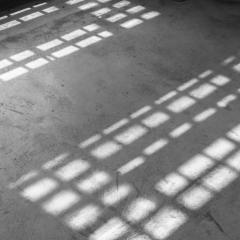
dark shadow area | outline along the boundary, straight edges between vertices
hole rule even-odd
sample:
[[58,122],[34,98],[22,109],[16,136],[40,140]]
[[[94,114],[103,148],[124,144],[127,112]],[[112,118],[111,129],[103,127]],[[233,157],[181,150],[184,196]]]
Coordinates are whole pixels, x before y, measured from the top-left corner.
[[[6,0],[0,0],[1,7],[0,12],[0,13],[5,11],[6,12],[10,10],[17,9],[15,8],[23,7],[29,4],[37,4],[44,1],[39,0],[10,0],[12,1]],[[49,2],[52,0],[45,0]]]

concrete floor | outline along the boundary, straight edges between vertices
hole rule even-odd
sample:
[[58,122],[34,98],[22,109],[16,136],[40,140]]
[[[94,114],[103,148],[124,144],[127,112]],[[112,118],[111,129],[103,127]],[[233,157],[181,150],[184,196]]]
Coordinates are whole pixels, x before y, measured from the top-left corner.
[[[96,1],[100,5],[87,10],[76,8],[90,1],[70,5],[60,0],[51,2],[50,6],[37,6],[18,14],[0,20],[0,77],[1,81],[0,112],[0,240],[68,240],[72,239],[111,240],[119,239],[144,240],[170,239],[179,240],[238,240],[240,236],[240,196],[238,175],[240,170],[239,144],[240,140],[239,114],[240,74],[239,42],[240,36],[240,7],[236,5],[226,5],[207,0],[178,2],[159,0],[131,0],[131,5],[121,8],[112,7],[117,1]],[[104,7],[112,8],[109,17],[139,4],[146,8],[135,14],[128,13],[127,20],[136,19],[137,26],[126,29],[125,18],[112,23],[104,16],[97,18],[90,13]],[[100,25],[99,29],[88,31],[82,36],[64,35],[93,23]],[[44,15],[28,21],[23,17],[37,11]],[[96,43],[80,41],[88,36],[102,36],[89,39]],[[12,21],[18,25],[10,27],[3,23]],[[42,11],[54,5],[53,11]]]

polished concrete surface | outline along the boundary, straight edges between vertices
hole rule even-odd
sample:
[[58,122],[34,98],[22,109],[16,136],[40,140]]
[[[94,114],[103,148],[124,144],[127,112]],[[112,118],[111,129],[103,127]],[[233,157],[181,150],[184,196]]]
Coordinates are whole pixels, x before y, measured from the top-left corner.
[[239,180],[240,164],[240,120],[239,116],[240,72],[240,7],[207,0],[177,2],[156,0],[64,1],[56,0],[49,4],[33,5],[29,4],[1,15],[0,22],[0,160],[0,240],[71,240],[75,239],[106,240],[126,239],[137,240],[156,240],[160,239],[179,240],[238,240],[240,236],[240,184]]

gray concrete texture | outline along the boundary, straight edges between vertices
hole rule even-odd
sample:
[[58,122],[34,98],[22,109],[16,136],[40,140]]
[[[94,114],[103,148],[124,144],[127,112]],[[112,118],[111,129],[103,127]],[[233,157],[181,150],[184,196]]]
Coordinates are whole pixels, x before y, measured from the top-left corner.
[[240,236],[240,199],[239,182],[240,160],[239,150],[240,134],[239,116],[240,72],[240,6],[205,0],[179,2],[158,0],[102,1],[56,1],[38,6],[27,5],[3,15],[0,21],[0,183],[0,240],[7,240],[118,240],[157,240],[161,239],[176,240],[238,240]]

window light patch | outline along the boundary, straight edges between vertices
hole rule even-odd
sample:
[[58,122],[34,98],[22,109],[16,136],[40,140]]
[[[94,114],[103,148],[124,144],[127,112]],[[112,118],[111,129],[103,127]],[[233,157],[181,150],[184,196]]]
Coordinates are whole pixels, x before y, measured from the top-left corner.
[[226,139],[222,138],[218,139],[209,146],[208,147],[204,149],[204,153],[208,155],[208,156],[213,158],[217,160],[221,160],[223,158],[233,150],[234,150],[235,146],[232,142]]
[[185,176],[189,179],[193,180],[197,178],[203,174],[209,169],[215,165],[215,162],[211,159],[203,155],[198,154],[186,162],[181,165],[178,169],[178,172]]
[[144,198],[143,199],[142,197],[135,200],[129,205],[124,214],[125,218],[129,221],[133,223],[140,221],[145,218],[152,212],[156,209],[156,203],[150,199]]
[[161,180],[155,185],[155,189],[165,195],[170,196],[174,196],[180,191],[184,189],[189,183],[187,179],[176,173],[170,173],[170,174],[165,177],[165,178]]
[[87,162],[80,159],[78,159],[73,161],[72,161],[68,163],[64,166],[55,171],[55,175],[63,181],[69,181],[75,178],[81,174],[86,171],[90,168],[90,166]]
[[79,190],[86,193],[92,193],[99,189],[108,183],[109,183],[111,178],[110,175],[102,171],[97,171],[95,172],[87,178],[78,182],[76,185]]
[[44,197],[48,194],[50,193],[58,187],[58,185],[56,181],[52,179],[48,178],[45,178],[33,183],[25,188],[21,191],[21,195],[25,198],[31,201],[35,202]]
[[130,186],[125,184],[126,185],[122,185],[114,187],[113,187],[109,190],[103,193],[103,195],[102,200],[104,204],[108,206],[110,205],[114,205],[116,204],[128,196],[132,190]]
[[90,226],[96,222],[100,216],[102,212],[98,206],[92,205],[88,205],[83,208],[78,210],[66,216],[64,220],[67,226],[76,231],[78,230],[82,230]]
[[126,233],[129,227],[123,221],[118,218],[112,218],[106,223],[95,231],[94,233],[90,235],[89,240],[116,240],[118,239]]
[[178,202],[180,203],[187,208],[191,210],[197,210],[201,208],[202,207],[213,198],[214,194],[209,190],[201,186],[195,186],[190,189],[186,191],[181,195],[178,198]]
[[72,191],[68,190],[64,190],[60,192],[59,192],[42,204],[42,206],[43,210],[50,214],[54,215],[58,215],[70,208],[81,200],[78,194]]
[[112,141],[108,141],[110,142],[106,142],[98,146],[91,151],[91,154],[95,157],[101,160],[111,156],[112,155],[116,153],[122,148],[121,145],[118,144]]
[[167,206],[163,208],[155,215],[154,215],[152,219],[146,223],[144,227],[145,231],[155,238],[155,239],[164,240],[166,239],[172,234],[188,220],[188,219],[187,215],[180,211],[170,206]]
[[166,113],[160,112],[156,112],[154,113],[142,120],[142,123],[146,126],[150,128],[155,128],[166,122],[170,118]]
[[147,133],[147,129],[139,125],[134,125],[123,132],[119,134],[115,137],[115,140],[125,145],[126,145],[130,144],[138,139]]
[[184,97],[181,97],[171,103],[167,106],[167,110],[168,109],[173,112],[175,113],[179,113],[187,109],[196,103],[196,101],[194,99],[187,96],[182,96]]

